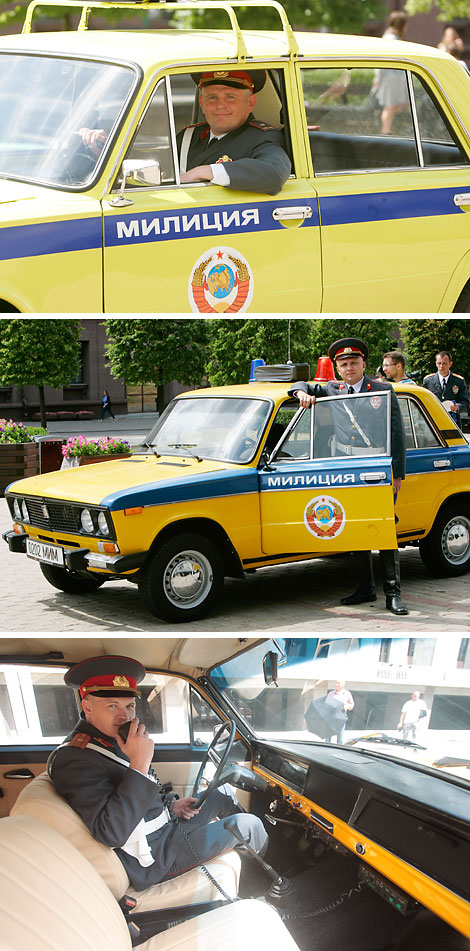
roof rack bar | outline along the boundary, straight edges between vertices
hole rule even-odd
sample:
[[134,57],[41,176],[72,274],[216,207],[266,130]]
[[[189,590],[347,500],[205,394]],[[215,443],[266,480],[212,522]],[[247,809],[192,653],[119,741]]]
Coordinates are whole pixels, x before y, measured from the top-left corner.
[[[94,9],[108,10],[113,9],[130,9],[134,11],[146,10],[196,10],[200,11],[218,9],[224,10],[228,15],[235,38],[237,59],[244,62],[248,56],[245,43],[234,8],[246,5],[246,0],[210,0],[210,2],[199,2],[199,0],[154,0],[97,0],[50,0],[32,0],[27,9],[22,33],[31,33],[33,16],[37,7],[57,7],[65,9],[81,8],[81,15],[77,30],[82,31],[87,30],[90,13]],[[295,58],[298,54],[298,47],[284,8],[277,0],[252,0],[250,7],[265,7],[274,9],[278,12],[290,57]]]

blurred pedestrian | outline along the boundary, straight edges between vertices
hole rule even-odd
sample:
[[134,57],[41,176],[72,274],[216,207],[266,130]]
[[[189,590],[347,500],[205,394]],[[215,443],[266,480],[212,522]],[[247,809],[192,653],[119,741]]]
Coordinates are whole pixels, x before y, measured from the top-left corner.
[[102,409],[101,418],[102,422],[107,411],[109,413],[113,420],[115,420],[115,416],[112,409],[112,405],[111,398],[107,390],[105,389],[103,394],[102,403]]
[[410,739],[416,743],[417,738],[417,729],[419,721],[424,719],[429,714],[425,703],[421,698],[420,691],[414,691],[411,696],[411,699],[405,702],[403,706],[398,724],[398,729],[403,731],[403,739],[406,740]]
[[448,25],[444,30],[443,34],[437,48],[448,53],[455,58],[461,60],[463,57],[464,44],[462,39],[454,27]]
[[451,352],[442,349],[436,355],[437,372],[426,376],[423,381],[423,386],[432,392],[439,398],[454,421],[460,426],[460,413],[469,411],[469,397],[465,380],[463,376],[450,372],[453,364]]
[[[328,692],[328,697],[342,704],[344,712],[347,715],[354,707],[354,700],[350,691],[345,688],[345,680],[337,680],[334,689]],[[337,745],[343,745],[344,743],[345,730],[347,719],[337,734]],[[326,742],[331,742],[332,738],[331,736],[326,738]]]
[[[375,75],[372,91],[376,96],[378,103],[382,107],[381,118],[381,134],[391,134],[395,115],[407,109],[409,102],[406,74],[405,70],[393,69],[377,69]],[[390,13],[387,26],[382,38],[390,40],[404,40],[409,20],[403,11],[395,10]]]

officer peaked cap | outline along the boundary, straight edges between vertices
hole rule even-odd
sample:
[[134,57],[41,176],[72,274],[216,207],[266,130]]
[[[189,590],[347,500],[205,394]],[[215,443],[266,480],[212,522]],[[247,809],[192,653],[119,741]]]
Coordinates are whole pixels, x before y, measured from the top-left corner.
[[140,696],[140,692],[136,685],[144,679],[146,671],[142,664],[134,659],[123,656],[104,655],[88,659],[72,666],[64,676],[64,680],[67,685],[80,690],[81,699],[90,694],[100,697],[123,696]]
[[191,74],[193,80],[201,89],[211,85],[222,85],[237,88],[248,89],[251,93],[255,93],[261,90],[265,84],[266,80],[266,74],[265,70],[248,71],[244,70],[239,70],[235,71],[231,70],[220,69],[212,71],[196,74]]
[[350,338],[342,338],[336,341],[329,347],[328,354],[331,360],[337,360],[344,357],[361,355],[366,360],[369,354],[369,349],[366,343],[359,338],[352,337]]

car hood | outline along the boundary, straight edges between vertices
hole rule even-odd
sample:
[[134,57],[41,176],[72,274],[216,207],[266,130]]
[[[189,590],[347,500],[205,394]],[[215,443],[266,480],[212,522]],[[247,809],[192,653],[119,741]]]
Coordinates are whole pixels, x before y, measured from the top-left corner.
[[6,180],[0,178],[0,204],[2,204],[34,199],[37,195],[37,189],[33,184]]
[[14,482],[9,487],[9,491],[22,494],[107,506],[115,512],[126,507],[145,506],[206,497],[208,493],[217,495],[229,493],[234,479],[239,484],[241,480],[253,483],[253,492],[257,487],[257,469],[206,460],[200,462],[190,457],[161,457],[157,459],[153,455],[134,455],[125,459],[114,460],[47,473]]

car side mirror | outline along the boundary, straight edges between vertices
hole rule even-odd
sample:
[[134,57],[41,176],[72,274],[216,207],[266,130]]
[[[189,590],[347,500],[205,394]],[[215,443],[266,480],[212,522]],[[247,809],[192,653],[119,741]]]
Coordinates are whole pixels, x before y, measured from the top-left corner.
[[273,683],[277,686],[278,666],[278,656],[274,651],[270,651],[263,657],[263,672],[266,685]]
[[124,198],[124,190],[128,184],[139,185],[152,185],[157,186],[161,185],[161,170],[160,163],[155,160],[139,160],[125,159],[122,164],[122,180],[119,194],[114,198],[110,200],[110,204],[116,207],[133,204],[133,200],[129,198]]

